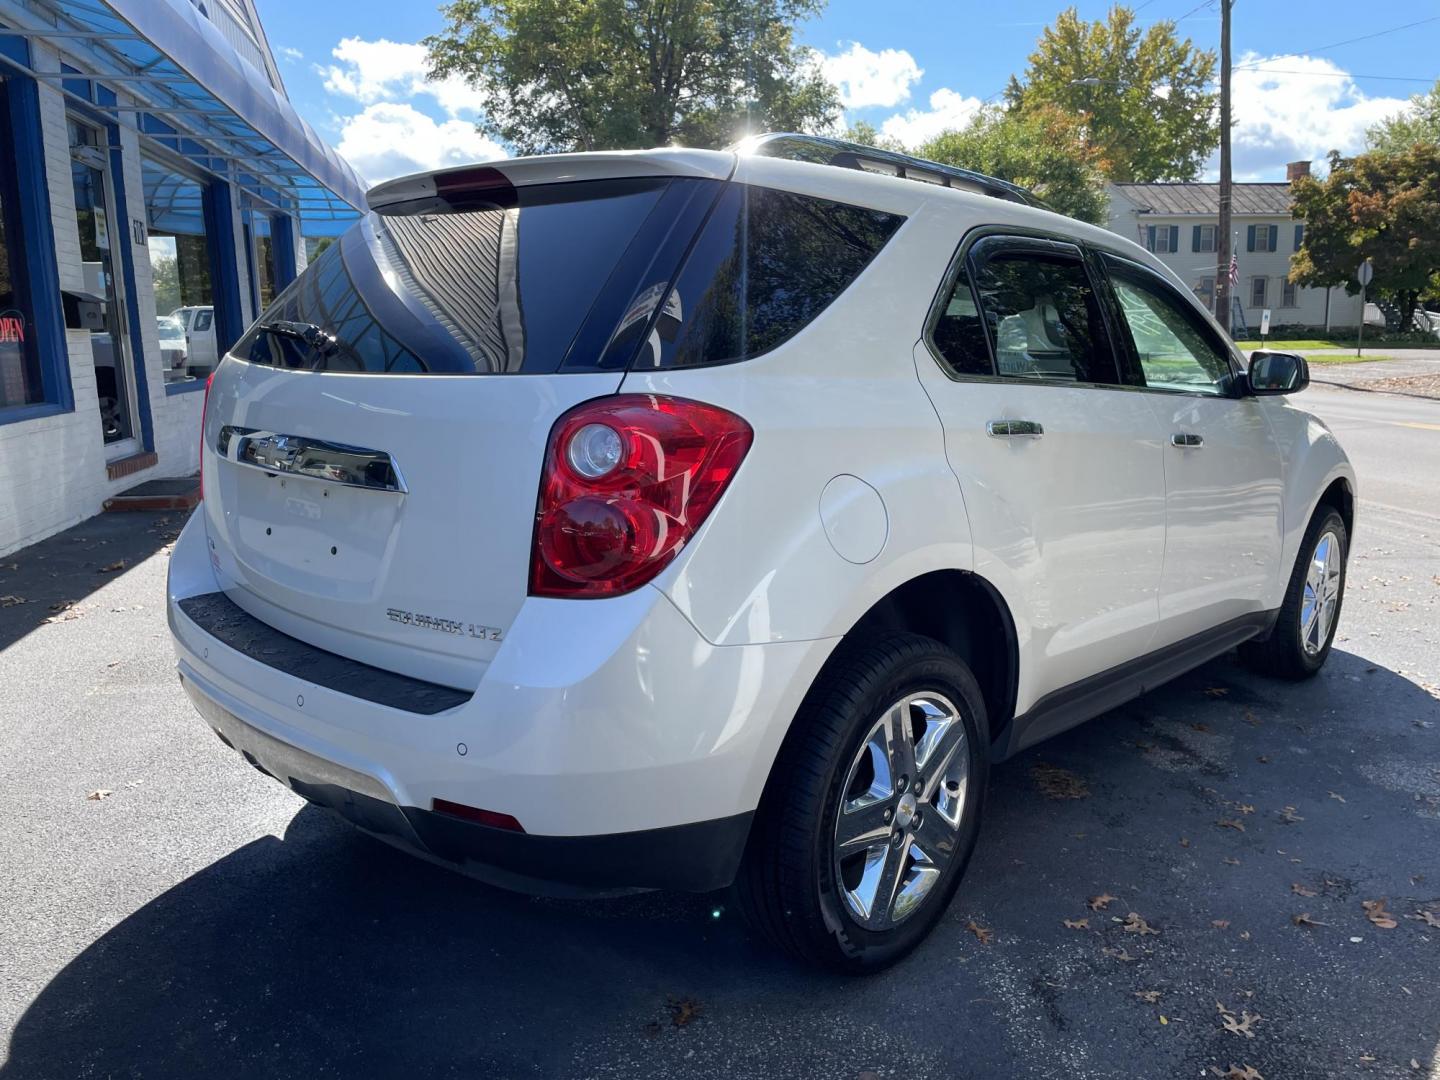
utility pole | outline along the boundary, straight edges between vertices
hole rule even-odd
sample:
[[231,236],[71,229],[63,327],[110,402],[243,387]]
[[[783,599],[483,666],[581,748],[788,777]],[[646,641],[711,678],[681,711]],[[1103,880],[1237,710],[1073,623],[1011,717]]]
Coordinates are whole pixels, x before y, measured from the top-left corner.
[[1230,312],[1231,308],[1230,269],[1232,254],[1232,215],[1231,194],[1232,178],[1231,155],[1231,11],[1233,0],[1220,0],[1221,18],[1220,153],[1218,205],[1217,256],[1217,269],[1215,299],[1217,319],[1228,334],[1231,330]]

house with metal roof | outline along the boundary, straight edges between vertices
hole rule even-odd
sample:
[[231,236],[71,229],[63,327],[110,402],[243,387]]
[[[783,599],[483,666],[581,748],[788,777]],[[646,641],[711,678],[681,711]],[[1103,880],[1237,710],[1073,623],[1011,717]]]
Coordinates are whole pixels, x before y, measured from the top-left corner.
[[[1302,245],[1304,224],[1293,217],[1292,181],[1309,173],[1309,161],[1289,164],[1286,183],[1237,183],[1232,185],[1232,243],[1237,279],[1232,291],[1231,325],[1235,335],[1256,335],[1264,309],[1271,311],[1271,324],[1336,329],[1357,327],[1361,317],[1360,300],[1341,289],[1303,288],[1289,281],[1290,258]],[[1219,185],[1212,183],[1119,183],[1110,185],[1109,229],[1141,244],[1169,266],[1212,311],[1218,269]]]
[[297,274],[320,238],[339,235],[364,207],[363,181],[291,106],[253,0],[0,0],[0,555],[113,505],[138,483],[196,472],[200,417],[207,375],[245,328]]

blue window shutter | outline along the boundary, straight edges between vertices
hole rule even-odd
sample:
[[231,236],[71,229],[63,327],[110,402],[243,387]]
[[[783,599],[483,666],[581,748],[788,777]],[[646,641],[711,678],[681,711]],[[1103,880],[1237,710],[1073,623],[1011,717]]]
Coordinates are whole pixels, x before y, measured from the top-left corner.
[[1256,241],[1256,225],[1250,225],[1247,229],[1247,252],[1254,252]]
[[1269,250],[1274,251],[1278,250],[1278,226],[1274,225],[1269,225]]
[[1195,225],[1192,229],[1192,252],[1199,252],[1201,249],[1201,226]]
[[1171,225],[1169,228],[1169,252],[1179,252],[1178,241],[1179,229],[1178,225]]
[[1299,251],[1303,245],[1304,233],[1304,223],[1295,225],[1294,230],[1294,250]]
[[1146,249],[1153,252],[1156,246],[1156,227],[1152,225],[1146,227]]

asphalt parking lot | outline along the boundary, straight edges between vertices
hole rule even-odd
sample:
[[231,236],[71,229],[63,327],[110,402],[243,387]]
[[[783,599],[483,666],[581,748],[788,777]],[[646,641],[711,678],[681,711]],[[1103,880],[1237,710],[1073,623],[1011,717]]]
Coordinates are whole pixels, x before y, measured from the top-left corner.
[[506,894],[414,860],[349,830],[244,765],[199,722],[175,680],[163,609],[166,545],[181,523],[177,515],[107,515],[0,561],[0,1077],[326,1076],[927,1078],[1440,1077],[1440,416],[1440,402],[1317,387],[1303,401],[1332,422],[1360,470],[1363,505],[1337,647],[1321,677],[1297,686],[1257,679],[1227,657],[997,768],[977,855],[946,920],[914,957],[887,973],[859,981],[812,974],[771,955],[740,926],[725,897],[650,894],[609,901],[544,901]]

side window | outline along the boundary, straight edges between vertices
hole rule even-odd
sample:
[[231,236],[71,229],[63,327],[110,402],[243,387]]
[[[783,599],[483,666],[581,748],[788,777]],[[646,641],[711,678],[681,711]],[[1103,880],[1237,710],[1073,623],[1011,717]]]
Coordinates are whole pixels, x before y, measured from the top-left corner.
[[1121,381],[1105,337],[1101,312],[1085,268],[1078,255],[1021,248],[1012,251],[1002,250],[986,258],[975,272],[974,282],[984,325],[994,351],[999,376],[1115,385]]
[[728,184],[695,244],[657,322],[659,349],[641,350],[636,367],[687,367],[749,359],[772,349],[803,329],[851,285],[905,220],[899,215],[806,195],[740,184]]
[[1223,347],[1216,343],[1198,314],[1167,285],[1144,270],[1107,258],[1111,280],[1147,386],[1160,389],[1226,395],[1231,366]]
[[211,327],[213,319],[213,313],[208,310],[200,310],[195,313],[194,328],[195,333],[209,331]]
[[968,270],[962,266],[944,309],[940,313],[931,334],[931,345],[955,375],[993,375],[994,371],[984,325],[974,295]]

